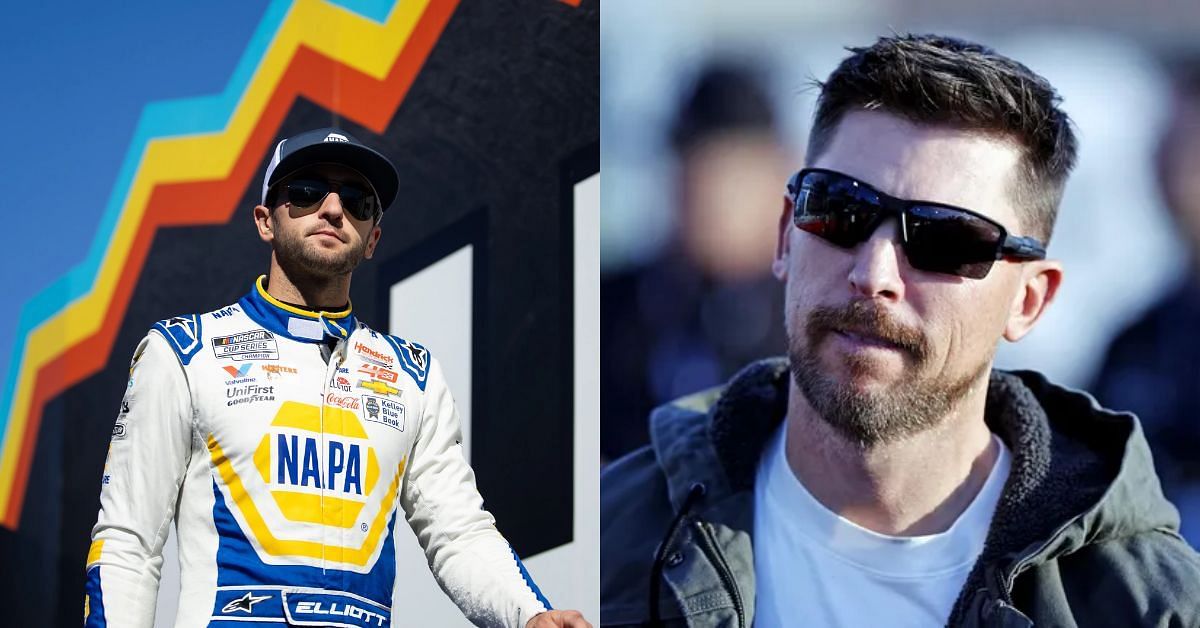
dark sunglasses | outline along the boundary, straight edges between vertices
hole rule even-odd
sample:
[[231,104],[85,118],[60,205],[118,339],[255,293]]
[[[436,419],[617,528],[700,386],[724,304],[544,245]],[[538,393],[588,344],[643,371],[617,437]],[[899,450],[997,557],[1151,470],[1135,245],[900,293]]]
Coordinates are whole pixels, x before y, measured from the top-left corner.
[[286,194],[286,200],[294,206],[302,209],[311,207],[321,203],[330,192],[337,192],[342,208],[359,221],[374,220],[380,213],[379,203],[373,189],[354,183],[341,183],[318,179],[301,178],[289,180],[282,183],[282,187]]
[[867,240],[883,220],[894,215],[899,217],[902,236],[902,247],[910,265],[917,269],[975,279],[985,278],[996,260],[1005,259],[1016,261],[1044,259],[1046,255],[1044,245],[1034,238],[1009,235],[1004,227],[993,220],[972,211],[939,203],[898,199],[883,193],[865,183],[835,171],[811,168],[802,170],[790,178],[788,189],[793,205],[793,221],[798,229],[818,236],[840,247],[851,248]]

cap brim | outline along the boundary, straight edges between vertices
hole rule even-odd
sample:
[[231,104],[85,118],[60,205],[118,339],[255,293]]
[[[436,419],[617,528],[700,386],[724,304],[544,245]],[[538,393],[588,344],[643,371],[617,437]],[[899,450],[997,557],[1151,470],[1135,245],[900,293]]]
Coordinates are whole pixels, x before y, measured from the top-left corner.
[[288,176],[308,166],[323,163],[342,164],[359,172],[365,176],[379,197],[380,205],[385,212],[392,204],[398,191],[398,174],[388,159],[380,153],[363,145],[344,142],[324,142],[299,148],[281,160],[273,171],[267,183],[268,188]]

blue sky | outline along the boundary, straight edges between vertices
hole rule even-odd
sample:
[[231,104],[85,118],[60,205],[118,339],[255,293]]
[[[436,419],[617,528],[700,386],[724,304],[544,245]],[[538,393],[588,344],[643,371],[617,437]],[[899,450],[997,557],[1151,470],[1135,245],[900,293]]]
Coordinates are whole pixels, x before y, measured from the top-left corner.
[[0,369],[7,370],[21,305],[85,257],[142,111],[149,102],[215,94],[224,88],[269,3],[265,0],[219,0],[200,3],[169,2],[77,3],[66,9],[55,3],[29,3],[8,9],[0,28],[0,51],[7,87],[0,101],[0,119],[6,123],[0,155],[0,177],[11,184],[18,182],[20,193],[8,195],[8,207],[28,211],[26,217],[10,216],[0,279],[7,297],[0,311]]

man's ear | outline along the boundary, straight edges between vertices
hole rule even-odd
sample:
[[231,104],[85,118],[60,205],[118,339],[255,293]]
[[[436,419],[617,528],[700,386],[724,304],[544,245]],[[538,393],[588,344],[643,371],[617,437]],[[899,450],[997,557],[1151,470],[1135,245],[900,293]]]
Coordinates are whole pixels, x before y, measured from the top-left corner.
[[1011,303],[1008,320],[1003,333],[1004,338],[1012,342],[1019,340],[1031,331],[1054,298],[1063,279],[1063,266],[1058,260],[1040,260],[1025,263],[1022,269],[1021,284]]
[[776,250],[771,269],[774,276],[780,280],[786,279],[790,249],[790,231],[792,227],[792,201],[789,196],[784,195],[778,224]]
[[381,236],[381,228],[377,222],[368,234],[364,254],[364,259],[371,259],[375,249]]
[[272,243],[274,235],[272,230],[271,217],[271,210],[264,205],[258,205],[253,210],[253,217],[260,239],[268,243]]

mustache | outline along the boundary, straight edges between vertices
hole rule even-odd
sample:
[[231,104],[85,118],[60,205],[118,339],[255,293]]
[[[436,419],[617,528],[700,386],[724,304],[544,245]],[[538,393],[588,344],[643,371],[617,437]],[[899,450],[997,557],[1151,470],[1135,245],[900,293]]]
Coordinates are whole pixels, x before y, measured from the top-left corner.
[[818,306],[809,313],[805,329],[811,347],[815,348],[822,339],[834,332],[846,332],[878,339],[893,345],[910,355],[917,362],[923,362],[930,354],[929,344],[921,330],[903,324],[894,319],[883,306],[878,305],[875,301],[861,300],[854,301],[843,307],[825,306]]

